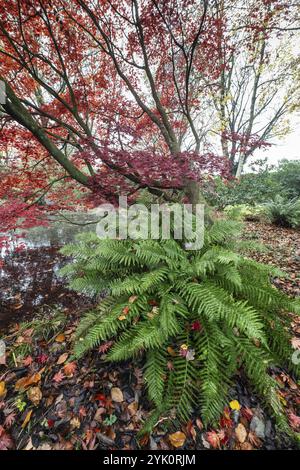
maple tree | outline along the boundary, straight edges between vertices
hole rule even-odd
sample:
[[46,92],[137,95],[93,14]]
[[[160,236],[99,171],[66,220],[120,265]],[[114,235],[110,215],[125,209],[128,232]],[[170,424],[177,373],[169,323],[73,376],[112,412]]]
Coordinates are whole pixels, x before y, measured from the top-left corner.
[[23,215],[23,227],[36,223],[46,209],[71,208],[76,190],[83,195],[77,202],[85,204],[90,200],[95,205],[104,200],[115,202],[118,195],[125,194],[133,201],[140,189],[145,188],[152,193],[167,198],[175,192],[181,191],[192,203],[200,200],[199,183],[205,174],[218,174],[225,176],[229,170],[227,155],[216,155],[210,145],[202,145],[203,122],[205,118],[202,96],[207,86],[214,87],[228,66],[228,57],[221,53],[228,41],[228,17],[233,7],[254,15],[243,15],[242,28],[251,30],[251,44],[261,40],[259,33],[266,16],[260,14],[271,9],[288,16],[289,8],[282,0],[249,1],[246,6],[230,0],[226,9],[220,10],[220,2],[181,0],[122,0],[81,1],[3,0],[0,7],[0,78],[6,86],[6,101],[1,106],[1,167],[1,231],[15,227],[18,220]]

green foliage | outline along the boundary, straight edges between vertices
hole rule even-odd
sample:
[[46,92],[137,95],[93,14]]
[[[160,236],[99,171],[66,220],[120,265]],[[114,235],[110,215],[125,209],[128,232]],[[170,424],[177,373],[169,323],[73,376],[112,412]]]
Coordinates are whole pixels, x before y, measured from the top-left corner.
[[291,161],[285,160],[280,161],[277,170],[273,167],[264,167],[260,166],[259,171],[254,173],[247,173],[241,176],[240,180],[234,179],[224,182],[219,176],[213,180],[209,179],[204,184],[203,190],[207,200],[210,204],[221,209],[227,206],[245,205],[252,206],[262,204],[269,200],[273,199],[278,193],[287,200],[300,197],[300,160]]
[[275,173],[274,178],[280,187],[280,194],[284,195],[287,199],[300,198],[300,160],[290,161],[286,160],[282,160],[279,165],[278,171]]
[[265,204],[266,214],[269,219],[273,224],[278,225],[284,227],[291,227],[295,228],[300,226],[300,199],[295,198],[291,200],[287,200],[280,195],[276,195],[273,201],[271,201]]
[[205,425],[216,422],[228,400],[228,391],[238,370],[243,369],[252,385],[269,407],[282,427],[287,428],[281,402],[277,395],[278,386],[268,373],[268,367],[272,364],[288,367],[296,373],[298,369],[291,362],[292,351],[287,330],[288,312],[299,312],[299,306],[272,286],[269,279],[274,269],[243,257],[239,252],[239,223],[221,219],[206,229],[204,246],[198,251],[186,251],[183,243],[175,240],[99,240],[95,234],[85,234],[80,236],[77,243],[64,248],[62,252],[75,257],[74,262],[65,270],[74,289],[98,293],[104,288],[110,295],[83,318],[78,329],[74,355],[79,357],[103,342],[113,339],[113,345],[106,356],[109,361],[120,361],[145,355],[145,380],[150,398],[154,405],[154,410],[149,422],[145,423],[145,431],[152,428],[163,413],[173,412],[182,420],[186,421],[198,406]]
[[258,173],[248,173],[243,175],[239,180],[235,179],[225,182],[218,177],[205,188],[205,194],[209,203],[221,209],[229,205],[237,205],[244,204],[250,206],[263,203],[273,197],[279,192],[281,191],[281,186],[278,180],[274,177],[274,173],[265,170]]
[[265,209],[262,205],[258,205],[252,206],[245,204],[238,204],[236,205],[230,205],[225,207],[224,212],[226,216],[233,220],[244,221],[242,220],[255,221],[263,220],[265,213]]

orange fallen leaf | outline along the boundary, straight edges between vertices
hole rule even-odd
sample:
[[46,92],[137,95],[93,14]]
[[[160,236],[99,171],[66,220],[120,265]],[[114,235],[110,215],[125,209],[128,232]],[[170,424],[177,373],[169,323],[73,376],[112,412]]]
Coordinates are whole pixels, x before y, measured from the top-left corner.
[[38,383],[41,379],[41,375],[42,371],[41,371],[29,376],[25,377],[18,380],[15,385],[15,390],[18,391],[23,391],[30,387],[32,385],[34,385]]
[[185,434],[183,432],[179,431],[169,435],[169,439],[171,444],[176,448],[181,447],[184,445],[186,438]]
[[65,341],[65,335],[61,333],[61,335],[60,333],[57,337],[56,335],[55,341],[59,343],[61,343]]
[[30,421],[33,410],[30,410],[26,415],[26,416],[21,426],[24,429],[29,422]]
[[168,354],[172,356],[173,357],[177,356],[176,355],[176,354],[175,350],[171,347],[169,346],[167,349]]
[[6,389],[6,385],[4,381],[1,381],[0,384],[0,398],[2,398],[6,395],[7,391]]
[[72,377],[74,374],[77,368],[77,366],[75,362],[69,362],[71,363],[67,363],[63,368],[63,371],[66,377]]

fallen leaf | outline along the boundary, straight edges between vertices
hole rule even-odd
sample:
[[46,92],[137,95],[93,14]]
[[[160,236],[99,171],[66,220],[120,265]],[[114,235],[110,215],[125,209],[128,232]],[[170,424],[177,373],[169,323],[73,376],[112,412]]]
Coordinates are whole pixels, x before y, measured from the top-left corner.
[[67,363],[63,368],[63,371],[66,377],[72,377],[74,374],[77,368],[77,366],[75,362],[69,362],[71,363]]
[[289,412],[289,420],[290,424],[293,429],[298,430],[300,427],[300,417],[291,412],[290,414]]
[[237,400],[234,400],[230,402],[229,405],[232,410],[237,410],[237,411],[241,409],[241,405],[240,404]]
[[138,298],[138,296],[134,295],[130,297],[129,298],[129,303],[134,303]]
[[4,341],[2,340],[0,340],[0,365],[5,365],[6,363],[6,346]]
[[23,365],[26,367],[30,366],[33,362],[33,358],[31,356],[27,356],[27,357],[23,359]]
[[300,338],[296,337],[294,337],[291,339],[291,343],[294,349],[300,349]]
[[215,449],[220,447],[220,439],[218,435],[215,431],[211,431],[206,433],[205,440]]
[[119,389],[121,388],[113,387],[111,390],[111,394],[112,400],[118,403],[120,403],[124,401],[123,392]]
[[36,406],[39,404],[42,398],[42,393],[40,388],[38,387],[31,387],[27,392],[27,396],[30,401]]
[[0,384],[0,398],[6,397],[5,396],[7,392],[6,387],[6,385],[4,381],[1,381]]
[[136,413],[138,409],[138,403],[134,401],[135,402],[130,403],[128,406],[128,411],[131,416],[134,416]]
[[60,371],[58,372],[53,376],[53,380],[55,383],[59,383],[62,382],[65,377],[65,375]]
[[81,425],[80,419],[77,417],[73,417],[70,421],[71,428],[74,429],[79,429]]
[[246,429],[242,423],[239,423],[235,430],[235,433],[237,438],[240,443],[244,443],[246,441],[247,433]]
[[65,335],[61,333],[61,335],[60,333],[57,337],[56,335],[55,341],[59,343],[63,343],[65,340]]
[[167,350],[168,354],[172,356],[173,357],[177,356],[176,355],[176,352],[175,351],[172,347],[168,347]]
[[185,434],[183,432],[179,431],[169,435],[169,439],[171,444],[176,448],[181,447],[184,445],[186,438]]
[[30,421],[33,410],[30,410],[26,415],[26,416],[21,426],[24,429],[29,422]]
[[253,446],[248,442],[245,442],[241,444],[240,448],[241,450],[245,450],[250,451],[248,450],[253,450]]
[[15,390],[18,391],[23,391],[30,387],[32,385],[34,385],[38,383],[41,379],[41,373],[38,372],[34,374],[33,375],[22,378],[18,380],[15,386]]
[[68,353],[63,353],[65,354],[60,355],[57,361],[57,364],[60,365],[64,363],[67,359],[69,355]]

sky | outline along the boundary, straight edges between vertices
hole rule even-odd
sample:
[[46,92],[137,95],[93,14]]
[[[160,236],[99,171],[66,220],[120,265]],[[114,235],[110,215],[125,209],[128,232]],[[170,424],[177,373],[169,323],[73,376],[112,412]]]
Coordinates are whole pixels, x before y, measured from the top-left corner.
[[254,156],[254,160],[262,158],[268,158],[268,163],[275,165],[283,158],[290,160],[295,160],[300,159],[300,116],[292,120],[291,125],[292,130],[288,135],[281,139],[273,139],[272,143],[273,145],[264,150],[257,150]]

